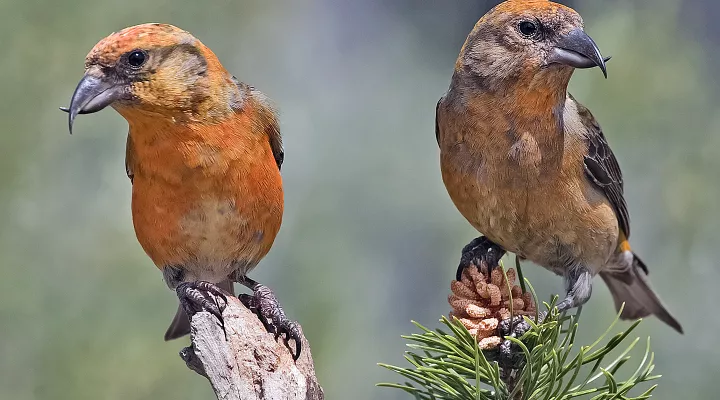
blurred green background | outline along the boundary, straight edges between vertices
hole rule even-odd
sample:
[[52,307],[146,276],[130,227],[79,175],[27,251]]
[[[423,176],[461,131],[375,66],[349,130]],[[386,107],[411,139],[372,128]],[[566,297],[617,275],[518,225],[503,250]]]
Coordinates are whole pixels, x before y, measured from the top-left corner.
[[[462,246],[477,235],[454,208],[441,182],[433,125],[435,103],[447,88],[457,53],[475,21],[497,1],[335,0],[260,1],[78,0],[68,2],[0,0],[0,147],[0,399],[214,399],[206,380],[189,371],[177,355],[185,340],[163,343],[162,336],[178,301],[135,240],[130,214],[130,185],[123,170],[126,122],[111,110],[77,119],[74,136],[67,135],[67,117],[56,108],[67,104],[83,69],[83,58],[98,40],[120,28],[146,22],[169,22],[190,31],[211,47],[230,72],[267,93],[279,107],[286,148],[285,168],[286,209],[283,227],[270,254],[250,276],[273,287],[290,317],[300,321],[310,341],[320,381],[329,399],[406,399],[401,392],[373,387],[378,382],[397,380],[375,362],[403,363],[403,333],[413,332],[412,318],[432,327],[449,310],[446,299]],[[633,221],[633,245],[651,268],[653,284],[686,328],[682,337],[652,318],[642,324],[638,333],[652,336],[658,372],[664,374],[656,394],[659,399],[715,399],[720,353],[715,343],[720,321],[710,307],[720,275],[717,231],[720,224],[720,99],[719,90],[720,5],[712,0],[649,0],[615,1],[580,0],[568,2],[584,15],[587,30],[611,60],[607,82],[598,70],[577,72],[570,89],[599,119],[625,173],[627,197]],[[581,342],[599,334],[615,316],[607,290],[598,278],[593,298],[584,310]],[[523,269],[543,298],[562,290],[561,279],[529,264]]]

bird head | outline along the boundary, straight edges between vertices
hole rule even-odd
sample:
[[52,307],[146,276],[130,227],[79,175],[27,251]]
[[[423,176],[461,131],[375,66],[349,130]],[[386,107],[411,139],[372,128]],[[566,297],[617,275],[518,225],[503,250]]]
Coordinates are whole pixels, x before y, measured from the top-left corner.
[[540,76],[564,82],[565,88],[575,68],[586,68],[599,67],[607,77],[605,61],[595,43],[583,30],[583,21],[579,14],[571,8],[545,0],[507,0],[492,9],[479,20],[465,42],[456,65],[456,72],[471,75],[474,80],[490,89],[504,86],[506,81],[526,78],[534,79]]
[[77,115],[97,112],[111,105],[130,122],[137,113],[151,114],[155,117],[166,117],[181,121],[220,118],[233,110],[241,100],[235,79],[225,70],[211,50],[189,33],[171,25],[154,23],[133,26],[112,34],[98,42],[87,56],[85,62],[85,74],[75,90],[69,108],[63,110],[69,112],[69,127],[71,132],[74,119]]

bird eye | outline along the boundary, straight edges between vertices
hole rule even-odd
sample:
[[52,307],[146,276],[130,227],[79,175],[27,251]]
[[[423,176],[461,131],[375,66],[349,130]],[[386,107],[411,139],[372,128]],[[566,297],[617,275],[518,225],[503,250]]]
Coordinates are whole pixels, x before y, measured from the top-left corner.
[[147,57],[145,52],[140,50],[135,50],[131,52],[128,55],[127,61],[130,66],[137,68],[143,65],[146,61]]
[[520,32],[524,35],[528,37],[531,37],[536,35],[538,31],[538,28],[536,24],[530,21],[523,21],[519,24],[518,28]]

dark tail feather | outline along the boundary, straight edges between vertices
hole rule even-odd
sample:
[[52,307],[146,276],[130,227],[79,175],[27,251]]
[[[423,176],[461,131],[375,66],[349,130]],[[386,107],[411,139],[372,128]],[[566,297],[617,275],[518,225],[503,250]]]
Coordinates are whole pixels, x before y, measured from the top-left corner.
[[178,306],[177,311],[171,323],[164,336],[164,340],[167,341],[179,338],[184,336],[190,333],[190,323],[189,318],[185,312],[182,306]]
[[657,295],[651,287],[646,273],[647,268],[641,260],[633,254],[634,258],[632,268],[623,272],[613,271],[609,271],[601,272],[600,275],[607,285],[613,297],[616,309],[619,310],[622,304],[625,303],[623,311],[621,315],[621,319],[638,319],[653,314],[680,333],[683,333],[683,329],[677,320],[671,315]]
[[[171,323],[164,336],[164,340],[167,341],[182,337],[190,333],[190,321],[182,306],[179,305],[176,313]],[[234,291],[233,282],[229,280],[226,280],[219,283],[217,286],[226,291],[234,295]]]

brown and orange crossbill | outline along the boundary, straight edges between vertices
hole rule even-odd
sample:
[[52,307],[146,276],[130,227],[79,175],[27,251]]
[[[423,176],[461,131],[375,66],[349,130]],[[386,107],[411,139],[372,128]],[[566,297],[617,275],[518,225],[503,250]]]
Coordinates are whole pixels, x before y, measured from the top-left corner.
[[584,32],[582,18],[573,9],[545,0],[508,0],[498,5],[479,20],[469,35],[458,57],[448,92],[438,102],[436,112],[436,134],[441,153],[442,177],[451,199],[462,214],[482,235],[464,248],[458,274],[469,264],[485,261],[494,266],[507,250],[564,277],[567,295],[557,306],[562,311],[584,304],[591,297],[592,279],[598,273],[610,289],[617,309],[624,303],[621,318],[634,319],[653,314],[679,332],[683,329],[664,306],[649,284],[647,267],[631,250],[628,240],[630,232],[629,213],[623,194],[623,180],[618,163],[600,127],[590,112],[567,92],[568,84],[575,69],[598,67],[606,74],[605,60],[593,40]]
[[[245,276],[269,251],[280,228],[283,212],[283,191],[280,170],[284,156],[277,118],[266,97],[252,87],[240,82],[223,67],[214,53],[188,32],[167,24],[145,24],[127,28],[104,38],[91,50],[85,61],[85,74],[75,90],[68,110],[70,129],[77,114],[97,112],[110,105],[128,121],[129,129],[126,151],[126,171],[132,183],[132,214],[137,240],[162,273],[167,286],[179,292],[192,293],[218,285],[232,294],[234,282],[240,282],[254,290],[254,296],[245,295],[244,300],[260,313],[265,323],[295,339],[298,357],[300,351],[297,324],[286,319],[270,290]],[[189,321],[184,308],[180,307],[164,339],[169,340],[189,333]]]

